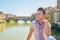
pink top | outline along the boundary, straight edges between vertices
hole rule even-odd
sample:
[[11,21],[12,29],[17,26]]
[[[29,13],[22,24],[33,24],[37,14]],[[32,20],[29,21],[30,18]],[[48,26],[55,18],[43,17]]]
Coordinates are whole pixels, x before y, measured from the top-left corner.
[[[37,20],[36,20],[30,24],[34,26],[32,26],[30,27],[34,29],[35,40],[45,40],[46,35],[44,34],[42,28],[43,30],[43,25],[39,24]],[[43,23],[44,24],[46,25],[47,24]],[[47,26],[48,28],[48,25]],[[44,31],[45,31],[45,30],[44,29]],[[45,36],[44,37],[44,35],[45,35]]]

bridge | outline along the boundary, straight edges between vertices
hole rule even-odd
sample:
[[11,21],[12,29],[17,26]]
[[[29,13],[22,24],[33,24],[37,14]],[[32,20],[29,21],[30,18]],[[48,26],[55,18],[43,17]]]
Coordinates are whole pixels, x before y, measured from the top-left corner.
[[34,17],[26,16],[21,16],[17,17],[10,17],[3,19],[7,21],[5,22],[9,22],[10,20],[14,20],[16,22],[20,20],[22,20],[26,22],[28,21],[32,22],[34,19]]

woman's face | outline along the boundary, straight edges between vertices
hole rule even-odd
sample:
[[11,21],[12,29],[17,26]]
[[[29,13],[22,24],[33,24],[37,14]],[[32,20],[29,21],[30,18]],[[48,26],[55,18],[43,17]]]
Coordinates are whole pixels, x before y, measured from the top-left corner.
[[44,15],[42,11],[40,9],[38,12],[37,10],[36,16],[36,20],[40,20],[44,18]]

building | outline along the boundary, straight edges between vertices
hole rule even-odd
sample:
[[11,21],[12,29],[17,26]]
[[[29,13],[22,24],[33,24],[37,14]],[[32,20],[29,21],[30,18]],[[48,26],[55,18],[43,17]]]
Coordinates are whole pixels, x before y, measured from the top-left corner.
[[60,0],[57,0],[57,8],[60,9]]
[[47,17],[48,21],[54,23],[55,22],[55,18],[53,17],[55,17],[54,10],[56,10],[52,7],[48,7],[46,13],[47,11]]
[[4,18],[3,12],[0,12],[0,22],[2,22]]
[[3,19],[3,14],[4,13],[0,12],[0,20]]
[[54,7],[48,7],[47,10],[48,20],[49,18],[50,22],[56,23],[60,25],[60,0],[57,0],[57,7],[52,8]]
[[56,23],[60,24],[60,0],[57,0],[57,7],[55,11],[55,23]]

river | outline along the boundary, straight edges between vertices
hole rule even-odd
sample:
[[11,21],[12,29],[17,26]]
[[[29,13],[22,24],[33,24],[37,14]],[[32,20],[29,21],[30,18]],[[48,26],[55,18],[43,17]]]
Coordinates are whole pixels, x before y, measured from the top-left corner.
[[[24,23],[24,21],[18,21],[17,23],[15,22],[10,21],[9,23],[5,22],[7,23],[1,23],[0,26],[0,40],[26,40],[29,30],[29,27],[31,22]],[[34,35],[32,35],[31,40],[34,40]]]

